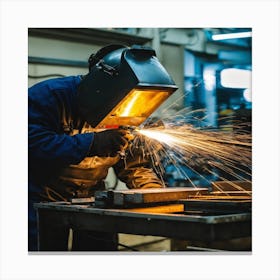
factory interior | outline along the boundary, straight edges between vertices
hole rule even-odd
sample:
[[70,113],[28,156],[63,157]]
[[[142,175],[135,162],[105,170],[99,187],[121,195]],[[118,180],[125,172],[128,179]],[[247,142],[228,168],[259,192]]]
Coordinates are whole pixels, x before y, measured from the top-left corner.
[[[39,221],[39,240],[42,251],[52,251],[49,246],[53,231],[52,222],[69,226],[68,250],[71,251],[74,228],[91,227],[98,231],[114,231],[118,236],[118,253],[153,252],[161,253],[172,252],[215,252],[236,251],[251,252],[252,248],[252,120],[252,95],[251,91],[252,65],[252,28],[218,28],[28,28],[28,87],[49,79],[88,74],[88,57],[106,45],[119,44],[131,47],[135,45],[154,49],[158,59],[173,79],[178,89],[149,115],[141,125],[151,122],[160,125],[148,127],[147,132],[159,132],[175,139],[172,145],[162,137],[152,138],[151,147],[154,151],[153,168],[165,187],[159,190],[153,189],[129,189],[124,182],[119,179],[111,167],[105,181],[106,190],[97,193],[94,202],[87,200],[65,205],[61,202],[46,203],[42,202],[35,205]],[[147,107],[150,100],[146,101],[137,106]]]

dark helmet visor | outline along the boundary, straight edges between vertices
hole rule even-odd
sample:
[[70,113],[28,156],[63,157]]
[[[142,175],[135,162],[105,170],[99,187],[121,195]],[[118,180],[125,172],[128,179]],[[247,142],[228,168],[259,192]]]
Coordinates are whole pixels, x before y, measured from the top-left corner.
[[121,48],[113,51],[103,57],[96,65],[92,66],[91,70],[81,83],[78,92],[78,98],[79,108],[85,119],[91,126],[101,128],[114,125],[130,125],[137,126],[144,122],[177,88],[174,82],[163,66],[159,62],[153,49],[139,46],[134,46],[130,48]]

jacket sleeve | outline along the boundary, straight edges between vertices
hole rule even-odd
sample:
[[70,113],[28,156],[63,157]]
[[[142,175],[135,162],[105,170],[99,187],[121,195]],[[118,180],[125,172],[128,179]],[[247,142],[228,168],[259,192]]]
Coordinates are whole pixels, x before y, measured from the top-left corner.
[[164,183],[159,178],[153,170],[150,162],[148,158],[143,155],[139,150],[134,150],[133,152],[128,154],[126,158],[119,161],[114,167],[117,177],[126,184],[129,189],[138,188],[160,188],[164,187]]
[[73,136],[63,134],[61,120],[61,114],[59,105],[54,95],[45,90],[41,90],[40,94],[30,94],[28,102],[28,145],[29,157],[34,162],[40,162],[45,160],[51,162],[62,165],[75,164],[79,163],[87,154],[93,140],[93,133],[78,134]]

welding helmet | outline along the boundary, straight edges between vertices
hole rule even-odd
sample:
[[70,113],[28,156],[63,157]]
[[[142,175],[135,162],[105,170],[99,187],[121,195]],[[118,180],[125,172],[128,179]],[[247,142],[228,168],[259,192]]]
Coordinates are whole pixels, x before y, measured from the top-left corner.
[[94,55],[89,58],[89,72],[83,79],[78,89],[78,104],[79,110],[83,117],[92,127],[99,128],[108,128],[118,126],[138,126],[146,120],[177,88],[174,82],[157,58],[154,50],[149,47],[135,45],[131,47],[120,45],[110,45],[103,48]]

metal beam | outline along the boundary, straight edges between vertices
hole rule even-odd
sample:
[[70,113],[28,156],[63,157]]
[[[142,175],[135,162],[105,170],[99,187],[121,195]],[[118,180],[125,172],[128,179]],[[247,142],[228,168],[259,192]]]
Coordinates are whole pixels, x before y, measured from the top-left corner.
[[126,45],[139,44],[141,45],[149,42],[153,39],[149,37],[138,36],[129,34],[123,32],[115,31],[98,28],[28,28],[28,35],[30,36],[46,38],[65,40],[73,42],[79,42],[93,44],[98,44],[102,45],[114,43],[122,44]]
[[28,56],[28,63],[32,64],[36,64],[53,65],[66,66],[77,67],[86,68],[88,67],[88,63],[85,61],[80,61],[63,59],[51,58],[40,57]]

